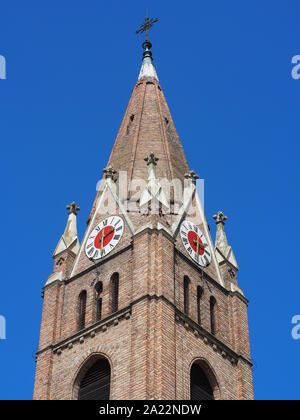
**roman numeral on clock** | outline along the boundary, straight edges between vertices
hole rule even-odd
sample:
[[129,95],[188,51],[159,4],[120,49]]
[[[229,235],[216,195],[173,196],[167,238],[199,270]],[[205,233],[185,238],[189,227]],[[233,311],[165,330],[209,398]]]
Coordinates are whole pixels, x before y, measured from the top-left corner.
[[95,250],[93,246],[87,253],[90,258],[91,256],[91,254],[92,256]]

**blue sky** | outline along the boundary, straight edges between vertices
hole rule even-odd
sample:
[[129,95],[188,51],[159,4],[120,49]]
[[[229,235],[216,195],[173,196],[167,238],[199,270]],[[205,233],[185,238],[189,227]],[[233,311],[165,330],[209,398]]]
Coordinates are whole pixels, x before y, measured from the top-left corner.
[[227,233],[240,267],[239,282],[249,300],[249,322],[252,354],[254,362],[254,390],[256,399],[299,399],[299,362],[300,340],[293,340],[291,318],[300,312],[298,263],[299,167],[299,116],[300,81],[291,77],[292,57],[300,53],[299,2],[295,0],[207,1],[136,0],[107,2],[102,0],[26,1],[1,1],[0,26],[0,54],[6,57],[8,79],[0,81],[0,133],[1,143],[0,170],[2,194],[1,207],[1,253],[0,312],[7,320],[7,340],[0,340],[0,399],[31,399],[34,379],[34,354],[37,349],[42,305],[41,289],[52,270],[52,253],[65,226],[66,216],[65,205],[74,200],[82,207],[78,217],[80,237],[84,234],[85,225],[95,194],[95,186],[105,166],[140,67],[142,38],[134,34],[144,17],[147,6],[152,17],[159,17],[160,21],[151,32],[155,65],[190,165],[205,181],[205,211],[214,235],[215,227],[211,216],[220,209],[228,216]]

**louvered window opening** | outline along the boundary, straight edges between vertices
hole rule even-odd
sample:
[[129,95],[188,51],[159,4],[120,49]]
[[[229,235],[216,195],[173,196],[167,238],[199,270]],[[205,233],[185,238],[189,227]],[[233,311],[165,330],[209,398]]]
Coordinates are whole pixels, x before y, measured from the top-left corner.
[[111,308],[112,312],[116,312],[118,309],[118,303],[119,285],[119,276],[118,274],[114,274],[111,281],[112,293],[112,297]]
[[211,333],[214,334],[216,333],[216,301],[214,297],[211,297],[210,300],[210,311],[211,329]]
[[184,312],[187,316],[189,312],[189,279],[188,277],[184,277]]
[[103,286],[102,282],[98,282],[95,287],[96,293],[96,321],[101,320],[102,314],[102,299],[100,296],[103,290]]
[[201,298],[203,293],[203,289],[199,286],[197,288],[197,320],[199,325],[201,325]]
[[78,327],[79,329],[83,329],[85,326],[86,307],[86,291],[82,291],[79,297],[79,312]]
[[191,373],[191,400],[214,400],[213,391],[211,386],[205,374],[199,365],[195,364],[192,366]]
[[101,359],[94,363],[88,370],[82,380],[80,384],[78,398],[80,400],[108,400],[110,392],[110,366],[107,360]]

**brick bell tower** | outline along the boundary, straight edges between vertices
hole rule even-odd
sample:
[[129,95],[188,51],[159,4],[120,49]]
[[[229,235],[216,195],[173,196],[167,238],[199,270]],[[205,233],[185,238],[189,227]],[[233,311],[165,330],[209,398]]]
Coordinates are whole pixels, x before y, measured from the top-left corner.
[[[77,237],[76,216],[79,208],[74,202],[66,207],[69,211],[66,228],[53,254],[54,268],[45,285],[39,348],[37,353],[34,399],[113,399],[171,399],[193,399],[197,400],[218,399],[253,399],[252,376],[247,315],[247,300],[237,282],[238,267],[225,233],[225,215],[219,211],[214,217],[218,227],[214,247],[196,186],[198,176],[189,167],[153,64],[151,45],[147,34],[140,73],[134,88],[93,205],[81,246]],[[147,18],[142,30],[148,29],[153,22]]]

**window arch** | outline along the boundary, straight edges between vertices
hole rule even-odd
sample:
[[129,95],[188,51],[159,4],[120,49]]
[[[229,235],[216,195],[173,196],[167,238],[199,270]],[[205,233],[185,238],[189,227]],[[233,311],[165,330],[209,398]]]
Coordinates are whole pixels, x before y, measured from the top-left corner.
[[86,303],[87,293],[84,289],[80,294],[79,296],[78,311],[78,329],[80,330],[84,328],[85,327],[86,309]]
[[109,362],[106,358],[94,359],[94,358],[88,362],[86,366],[84,366],[79,374],[78,386],[78,400],[108,400],[110,395],[110,386],[111,370]]
[[111,278],[111,312],[113,313],[117,311],[118,311],[118,306],[119,288],[119,275],[118,273],[114,273]]
[[188,276],[184,276],[183,286],[184,292],[184,314],[187,315],[189,314],[189,290],[190,280]]
[[212,295],[210,298],[210,316],[211,332],[212,334],[216,334],[216,308],[217,310],[216,300]]
[[97,282],[95,286],[96,302],[96,321],[101,320],[102,314],[102,300],[103,284],[100,280],[99,282]]
[[203,294],[203,290],[201,286],[198,286],[197,289],[197,321],[200,326],[201,324],[201,299]]
[[[215,384],[212,385],[211,380],[209,380],[207,374],[199,362],[194,362],[191,368],[190,375],[190,400],[214,400],[214,393],[213,389]],[[215,382],[217,381],[212,381]]]

